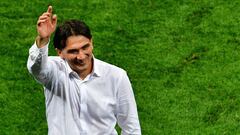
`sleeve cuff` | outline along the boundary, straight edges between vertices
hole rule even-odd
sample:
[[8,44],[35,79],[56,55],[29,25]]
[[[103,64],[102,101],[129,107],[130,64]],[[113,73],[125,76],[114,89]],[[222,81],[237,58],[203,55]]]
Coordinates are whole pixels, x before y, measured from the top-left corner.
[[39,50],[40,53],[44,54],[46,52],[47,54],[48,50],[49,42],[44,46],[40,48],[37,47],[36,41],[35,40],[33,47],[34,49]]

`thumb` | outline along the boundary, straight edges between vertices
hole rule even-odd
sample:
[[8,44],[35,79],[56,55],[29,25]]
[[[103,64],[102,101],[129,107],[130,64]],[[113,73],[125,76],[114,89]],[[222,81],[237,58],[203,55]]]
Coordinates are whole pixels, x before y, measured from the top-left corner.
[[57,24],[57,15],[55,13],[52,18],[52,23],[55,28]]

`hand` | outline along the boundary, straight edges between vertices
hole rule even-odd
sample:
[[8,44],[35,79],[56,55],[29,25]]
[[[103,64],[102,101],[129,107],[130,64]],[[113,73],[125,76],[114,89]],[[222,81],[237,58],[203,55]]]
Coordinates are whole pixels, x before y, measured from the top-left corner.
[[51,35],[55,30],[57,22],[57,17],[56,15],[52,15],[52,6],[49,6],[47,12],[43,13],[39,18],[37,22],[37,26],[38,36],[40,36],[40,38],[50,38]]

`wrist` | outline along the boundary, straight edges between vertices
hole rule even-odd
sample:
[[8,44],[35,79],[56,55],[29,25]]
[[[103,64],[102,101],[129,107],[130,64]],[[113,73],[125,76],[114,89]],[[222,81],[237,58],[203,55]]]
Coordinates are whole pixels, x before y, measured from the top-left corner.
[[36,44],[38,48],[41,48],[45,46],[46,44],[47,46],[47,42],[48,43],[50,38],[49,37],[43,38],[38,35],[36,38]]

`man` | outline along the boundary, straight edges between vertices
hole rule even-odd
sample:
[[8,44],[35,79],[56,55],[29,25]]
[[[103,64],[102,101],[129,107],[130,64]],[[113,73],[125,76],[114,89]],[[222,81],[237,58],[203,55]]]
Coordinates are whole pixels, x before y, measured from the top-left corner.
[[[27,66],[29,71],[35,78],[39,82],[44,86],[44,92],[46,100],[46,111],[48,126],[48,135],[113,135],[117,134],[115,127],[117,122],[121,130],[121,134],[126,135],[137,135],[141,134],[136,105],[130,82],[125,71],[117,67],[99,60],[94,57],[92,53],[93,47],[92,37],[89,27],[83,22],[75,20],[71,20],[56,28],[57,22],[57,16],[52,14],[52,7],[49,5],[47,12],[43,13],[38,19],[37,26],[38,35],[34,44],[29,51],[29,56]],[[54,45],[59,56],[54,56],[48,57],[48,46],[51,35],[55,30]]]

